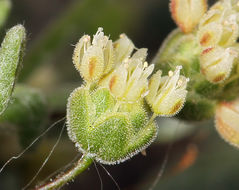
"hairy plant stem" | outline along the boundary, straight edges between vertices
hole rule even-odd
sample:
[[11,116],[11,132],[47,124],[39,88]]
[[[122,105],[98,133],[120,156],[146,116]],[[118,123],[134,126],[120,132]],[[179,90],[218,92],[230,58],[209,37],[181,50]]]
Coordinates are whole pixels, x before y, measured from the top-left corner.
[[86,169],[92,164],[93,160],[92,158],[86,155],[83,155],[80,160],[76,163],[74,167],[67,172],[62,175],[58,176],[52,181],[46,184],[36,187],[35,190],[52,190],[60,187],[64,185],[68,182],[75,178],[75,177],[81,173]]

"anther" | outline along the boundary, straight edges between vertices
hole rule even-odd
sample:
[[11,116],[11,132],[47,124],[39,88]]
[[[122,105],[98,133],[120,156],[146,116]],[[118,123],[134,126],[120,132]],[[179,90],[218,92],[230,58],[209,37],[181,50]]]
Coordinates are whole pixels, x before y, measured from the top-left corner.
[[170,70],[168,73],[169,77],[172,77],[173,75],[173,71]]
[[148,67],[148,62],[145,61],[143,67],[146,68]]

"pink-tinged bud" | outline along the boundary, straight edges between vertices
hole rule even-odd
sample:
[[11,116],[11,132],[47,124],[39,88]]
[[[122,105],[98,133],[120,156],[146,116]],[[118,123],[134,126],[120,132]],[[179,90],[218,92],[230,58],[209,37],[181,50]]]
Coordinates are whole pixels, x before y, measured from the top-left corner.
[[230,75],[233,64],[235,57],[237,57],[237,52],[231,48],[213,47],[211,47],[204,50],[201,55],[200,58],[201,71],[207,80],[213,83],[218,83],[223,81]]
[[195,27],[199,22],[202,16],[203,16],[207,9],[207,0],[171,0],[170,7],[171,13],[173,18],[177,24],[184,33],[189,33],[193,31]]
[[234,146],[239,148],[239,99],[236,100],[232,102],[224,102],[219,104],[216,109],[215,124],[217,126],[215,126],[218,132],[222,138],[230,144]]

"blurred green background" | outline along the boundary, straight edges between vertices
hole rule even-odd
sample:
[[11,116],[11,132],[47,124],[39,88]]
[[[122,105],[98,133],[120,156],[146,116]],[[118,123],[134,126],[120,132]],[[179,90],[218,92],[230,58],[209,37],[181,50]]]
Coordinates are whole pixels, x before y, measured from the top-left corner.
[[[36,125],[38,131],[42,131],[54,122],[65,116],[65,109],[67,98],[74,88],[80,86],[82,81],[79,74],[74,68],[71,60],[74,45],[83,34],[94,34],[98,27],[103,27],[105,34],[116,40],[121,33],[126,33],[132,40],[138,48],[146,46],[149,50],[149,62],[156,53],[160,45],[170,31],[176,27],[171,18],[168,7],[169,1],[165,0],[56,0],[49,1],[45,0],[37,1],[27,0],[13,0],[11,14],[0,32],[1,40],[7,29],[18,23],[24,24],[28,32],[27,50],[22,69],[18,81],[20,83],[37,88],[45,95],[47,103],[47,116],[41,126]],[[159,136],[155,143],[146,150],[147,157],[140,154],[119,165],[105,167],[118,183],[122,190],[144,190],[150,188],[162,167],[163,162],[168,158],[164,172],[154,189],[159,190],[209,190],[213,189],[222,190],[239,190],[239,180],[238,176],[239,170],[239,151],[224,142],[215,131],[213,121],[209,121],[201,123],[187,123],[177,120],[167,120],[159,119]],[[54,128],[22,157],[8,165],[0,175],[0,190],[10,190],[20,189],[33,177],[55,143],[63,124],[63,122]],[[64,134],[52,156],[31,187],[40,182],[53,172],[64,166],[77,156],[79,156],[72,142],[68,138],[65,130]],[[22,139],[18,132],[26,124],[18,122],[13,125],[0,125],[0,161],[1,165],[9,158],[22,150],[28,143],[22,143]],[[94,165],[62,189],[73,190],[79,189],[86,190],[94,190],[101,189],[100,180]],[[97,164],[103,183],[103,189],[108,190],[118,189],[102,167]],[[30,132],[31,139],[35,137],[40,133]]]

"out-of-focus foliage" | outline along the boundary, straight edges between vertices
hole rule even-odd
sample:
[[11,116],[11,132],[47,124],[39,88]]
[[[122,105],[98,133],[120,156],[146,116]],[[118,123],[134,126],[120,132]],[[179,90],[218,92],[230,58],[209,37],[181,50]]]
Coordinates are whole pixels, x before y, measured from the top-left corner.
[[20,144],[24,147],[30,143],[42,129],[43,125],[46,121],[47,112],[46,101],[42,93],[35,89],[30,88],[26,86],[18,84],[13,94],[11,102],[8,108],[2,115],[0,118],[0,125],[5,127],[6,131],[8,125],[14,125],[18,132],[20,139]]
[[9,13],[11,7],[11,3],[10,0],[0,0],[0,30],[1,28],[5,23],[7,17]]
[[134,17],[130,17],[131,12],[130,11],[131,7],[127,5],[129,3],[117,1],[100,0],[102,1],[94,0],[85,0],[81,1],[76,1],[71,4],[64,13],[59,16],[54,23],[49,26],[35,43],[31,47],[29,52],[26,56],[25,61],[25,67],[20,76],[20,80],[24,80],[28,78],[32,73],[34,69],[44,62],[48,62],[54,59],[56,55],[60,55],[61,53],[66,52],[66,49],[73,45],[83,33],[91,33],[95,32],[96,27],[104,27],[105,31],[109,34],[111,34],[111,37],[115,38],[122,32],[122,28],[129,26],[130,24],[134,22]]

